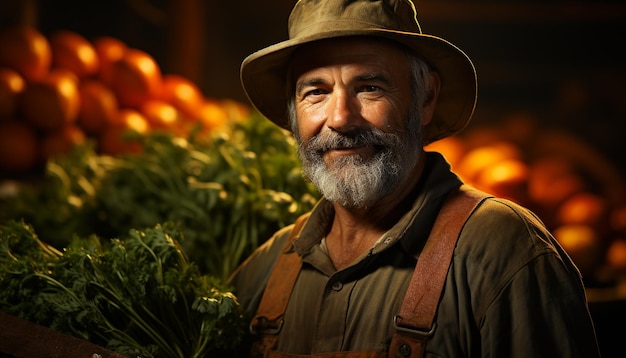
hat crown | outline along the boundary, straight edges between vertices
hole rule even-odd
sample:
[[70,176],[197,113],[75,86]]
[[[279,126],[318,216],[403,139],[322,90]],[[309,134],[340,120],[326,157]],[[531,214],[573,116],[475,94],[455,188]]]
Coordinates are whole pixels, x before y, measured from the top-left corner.
[[365,30],[369,29],[398,31],[416,33],[421,33],[421,29],[417,19],[417,12],[413,3],[409,0],[299,0],[294,7],[289,18],[288,29],[290,39],[301,38],[309,36],[318,36],[322,33],[336,31]]

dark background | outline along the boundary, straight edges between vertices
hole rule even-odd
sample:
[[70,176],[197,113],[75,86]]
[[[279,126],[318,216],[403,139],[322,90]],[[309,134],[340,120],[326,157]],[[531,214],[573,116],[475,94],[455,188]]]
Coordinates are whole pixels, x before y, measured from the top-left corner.
[[[626,5],[624,1],[510,0],[505,1],[431,0],[417,0],[417,7],[423,32],[445,38],[463,49],[474,61],[479,78],[479,103],[471,127],[498,121],[515,112],[531,113],[545,128],[558,128],[580,138],[599,150],[622,172],[626,172],[626,157],[622,148],[626,126],[626,57],[624,50],[626,27]],[[246,100],[239,84],[239,66],[244,57],[254,51],[286,38],[286,20],[295,0],[244,0],[232,1],[210,0],[47,0],[0,0],[0,27],[18,23],[32,24],[46,35],[58,29],[74,30],[89,39],[104,35],[120,38],[129,45],[146,51],[156,58],[165,73],[177,73],[193,79],[209,97]],[[605,357],[624,356],[621,342],[625,333],[626,308],[623,302],[594,302],[591,306]]]

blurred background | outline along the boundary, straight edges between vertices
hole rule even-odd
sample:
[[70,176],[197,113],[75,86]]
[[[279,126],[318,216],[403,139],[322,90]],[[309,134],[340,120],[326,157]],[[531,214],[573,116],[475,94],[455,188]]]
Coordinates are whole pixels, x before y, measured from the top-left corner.
[[[621,50],[626,26],[626,4],[622,1],[522,0],[476,1],[418,0],[417,6],[423,31],[447,39],[461,48],[473,59],[479,76],[479,103],[473,125],[496,120],[515,111],[528,111],[540,116],[542,124],[559,126],[583,136],[622,168],[626,169],[626,157],[620,147],[626,114],[626,54]],[[286,20],[295,0],[254,1],[152,0],[118,0],[96,1],[64,0],[47,1],[27,0],[1,0],[0,5],[0,26],[18,22],[36,25],[45,34],[61,28],[76,31],[89,38],[105,35],[117,37],[133,47],[143,49],[157,58],[165,73],[177,73],[191,78],[210,96],[245,100],[238,78],[239,65],[245,56],[258,49],[286,38]]]
[[[600,211],[602,228],[607,227],[620,241],[626,238],[626,189],[623,178],[626,173],[626,156],[622,147],[626,130],[626,55],[622,48],[626,31],[626,3],[622,0],[602,1],[580,0],[505,0],[479,1],[417,0],[416,4],[423,32],[445,38],[465,51],[476,65],[479,81],[479,100],[475,115],[464,139],[466,153],[499,136],[538,156],[548,152],[562,154],[581,168],[598,193],[608,204]],[[106,36],[120,39],[130,47],[140,49],[155,57],[164,74],[177,74],[188,78],[198,85],[207,97],[247,102],[239,83],[239,65],[246,55],[287,37],[286,20],[296,0],[249,0],[229,1],[197,0],[108,0],[104,1],[56,0],[0,0],[0,29],[18,24],[34,26],[47,36],[60,29],[74,31],[89,39]],[[610,297],[591,293],[593,313],[606,356],[624,356],[618,343],[626,330],[618,324],[626,318],[626,295],[622,291]],[[603,283],[603,273],[597,269],[612,237],[588,265],[593,268],[592,278],[599,277],[600,284],[614,285],[614,277]],[[589,245],[571,251],[583,271],[590,256]],[[626,244],[617,268],[613,267],[621,275],[626,274]],[[528,204],[549,221],[557,214],[532,205],[542,198]],[[453,159],[455,154],[451,151],[446,153]],[[576,256],[586,250],[586,257]]]

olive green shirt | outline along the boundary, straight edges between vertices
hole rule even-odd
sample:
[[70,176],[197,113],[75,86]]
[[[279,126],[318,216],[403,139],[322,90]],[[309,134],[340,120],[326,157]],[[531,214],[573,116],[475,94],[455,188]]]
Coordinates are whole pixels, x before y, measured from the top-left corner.
[[[435,331],[426,346],[425,357],[578,357],[591,358],[600,356],[580,274],[570,259],[536,216],[524,208],[504,199],[490,198],[474,211],[464,226],[456,246],[435,321]],[[417,260],[437,214],[447,193],[462,183],[439,154],[428,152],[425,171],[416,191],[413,207],[364,255],[342,270],[335,269],[321,243],[333,219],[332,203],[321,199],[293,245],[303,261],[303,268],[296,282],[285,313],[283,326],[279,334],[277,351],[296,354],[364,350],[387,351],[394,330],[393,319],[398,313]],[[232,279],[236,295],[249,312],[255,312],[274,263],[292,227],[278,232],[258,249],[238,270]]]

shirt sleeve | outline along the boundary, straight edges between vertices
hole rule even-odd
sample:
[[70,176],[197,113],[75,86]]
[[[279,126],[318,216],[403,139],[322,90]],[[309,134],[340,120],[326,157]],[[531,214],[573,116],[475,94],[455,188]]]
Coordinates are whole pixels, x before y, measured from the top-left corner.
[[461,250],[472,292],[468,293],[476,326],[479,333],[481,357],[599,357],[599,351],[580,273],[567,255],[537,217],[527,210],[504,200],[492,199],[480,208],[466,225],[465,234],[473,243],[466,246],[461,245]]
[[579,283],[568,274],[555,256],[547,254],[536,258],[514,275],[509,283],[488,307],[482,320],[480,327],[484,357],[598,357],[599,354],[593,326],[584,296],[581,292]]

